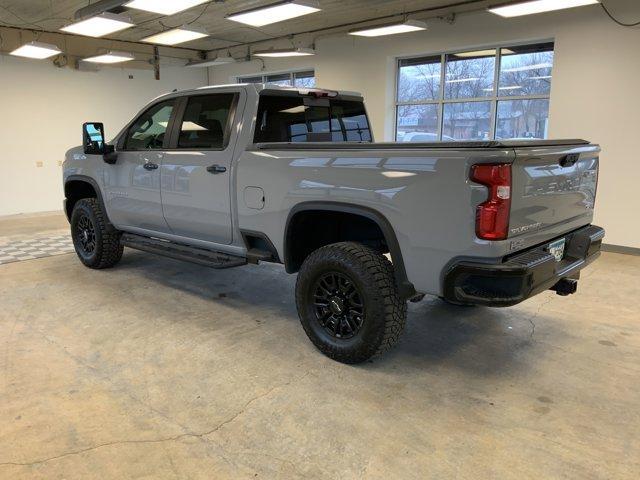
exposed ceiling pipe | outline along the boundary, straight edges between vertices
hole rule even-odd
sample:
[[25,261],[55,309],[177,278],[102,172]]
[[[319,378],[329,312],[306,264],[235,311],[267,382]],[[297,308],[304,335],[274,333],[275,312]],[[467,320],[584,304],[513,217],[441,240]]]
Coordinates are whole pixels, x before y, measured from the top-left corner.
[[116,8],[121,7],[129,0],[100,0],[95,3],[89,5],[85,7],[79,9],[75,12],[74,17],[76,19],[81,19],[87,17],[94,16]]

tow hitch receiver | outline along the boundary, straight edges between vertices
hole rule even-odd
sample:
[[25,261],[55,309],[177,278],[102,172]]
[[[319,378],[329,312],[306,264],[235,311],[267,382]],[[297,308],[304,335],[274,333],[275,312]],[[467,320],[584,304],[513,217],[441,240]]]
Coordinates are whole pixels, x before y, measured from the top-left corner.
[[564,296],[568,296],[568,295],[576,293],[578,281],[574,279],[570,279],[564,278],[557,282],[554,286],[549,289],[555,291],[557,295]]

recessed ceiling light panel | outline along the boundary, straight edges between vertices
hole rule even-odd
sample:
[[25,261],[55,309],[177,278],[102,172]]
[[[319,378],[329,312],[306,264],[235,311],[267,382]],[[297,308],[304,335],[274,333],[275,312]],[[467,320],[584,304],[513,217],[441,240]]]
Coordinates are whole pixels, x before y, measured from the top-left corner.
[[111,64],[125,62],[130,61],[135,59],[134,55],[130,53],[126,52],[111,51],[105,54],[95,56],[83,59],[84,61],[94,63]]
[[290,19],[317,12],[321,10],[316,1],[296,0],[290,0],[265,6],[228,15],[226,18],[237,22],[253,26],[258,27]]
[[371,37],[383,36],[397,34],[419,31],[428,29],[426,23],[415,20],[408,20],[404,22],[371,27],[349,31],[349,34],[358,36]]
[[474,82],[479,80],[479,78],[477,77],[472,77],[468,78],[454,79],[447,80],[444,82],[448,84],[457,83]]
[[172,15],[199,5],[209,2],[211,0],[133,0],[123,5],[128,8],[136,9],[150,12],[165,15]]
[[45,59],[62,53],[62,51],[55,45],[32,41],[10,52],[10,55],[23,57],[37,59]]
[[[496,56],[496,49],[494,48],[492,49],[480,50],[474,51],[470,51],[462,52],[451,54],[452,56],[461,58],[472,57],[481,57]],[[508,55],[516,53],[511,50],[506,48],[502,48],[501,53],[503,55]]]
[[88,18],[62,28],[62,31],[69,33],[93,37],[100,37],[129,28],[134,26],[130,18],[124,15],[119,15],[106,12],[99,15]]
[[522,1],[496,7],[488,8],[490,12],[507,18],[540,13],[601,3],[599,0],[530,0],[528,1]]
[[504,69],[503,68],[503,72],[519,72],[531,70],[550,69],[554,66],[552,65],[554,64],[546,62],[548,63],[543,63],[523,66]]
[[207,33],[201,30],[188,26],[182,26],[153,35],[142,39],[143,42],[165,45],[175,45],[202,38],[207,37]]
[[257,51],[253,53],[254,56],[263,57],[270,57],[274,58],[283,57],[310,56],[315,55],[315,50],[308,48],[299,48],[295,49],[289,49],[271,50]]

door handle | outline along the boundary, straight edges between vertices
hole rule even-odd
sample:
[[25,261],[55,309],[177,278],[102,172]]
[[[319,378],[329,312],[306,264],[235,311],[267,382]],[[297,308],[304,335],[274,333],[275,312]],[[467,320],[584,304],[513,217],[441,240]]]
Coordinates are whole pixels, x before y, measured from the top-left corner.
[[214,164],[214,165],[209,166],[205,169],[210,173],[215,174],[223,173],[227,171],[226,167],[220,165]]
[[158,165],[154,163],[150,162],[146,162],[148,163],[143,164],[143,166],[145,169],[150,171],[158,168]]

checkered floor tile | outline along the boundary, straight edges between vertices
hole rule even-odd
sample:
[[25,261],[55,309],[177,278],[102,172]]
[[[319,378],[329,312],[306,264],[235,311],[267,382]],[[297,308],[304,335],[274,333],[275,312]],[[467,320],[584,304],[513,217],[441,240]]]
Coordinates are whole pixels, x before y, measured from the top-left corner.
[[0,240],[0,264],[3,264],[46,257],[74,252],[73,244],[69,232],[62,234],[48,235],[44,235],[27,238],[7,239]]

